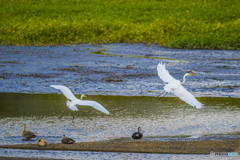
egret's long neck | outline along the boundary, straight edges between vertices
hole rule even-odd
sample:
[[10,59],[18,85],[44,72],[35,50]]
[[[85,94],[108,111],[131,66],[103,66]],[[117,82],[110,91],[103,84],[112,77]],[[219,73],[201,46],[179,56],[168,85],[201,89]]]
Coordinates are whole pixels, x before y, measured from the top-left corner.
[[82,99],[84,95],[81,95],[81,101]]
[[183,77],[183,82],[181,82],[181,84],[185,83],[186,79],[185,77],[189,74],[185,74]]

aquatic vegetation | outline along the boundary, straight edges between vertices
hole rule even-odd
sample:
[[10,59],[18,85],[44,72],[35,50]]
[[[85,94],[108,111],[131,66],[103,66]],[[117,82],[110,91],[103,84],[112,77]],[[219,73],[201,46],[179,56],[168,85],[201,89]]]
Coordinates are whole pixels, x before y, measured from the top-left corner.
[[[148,56],[131,55],[122,55],[121,53],[121,55],[109,53],[105,53],[102,51],[107,51],[103,49],[104,50],[98,50],[94,52],[88,52],[91,54],[99,54],[107,56],[115,56],[128,57],[143,58],[159,59],[168,60],[177,60],[177,59],[162,57]],[[184,61],[188,61],[186,60],[181,60],[181,62]]]
[[224,49],[240,49],[240,2],[237,0],[230,0],[226,1],[222,0],[215,1],[197,0],[174,0],[170,1],[166,0],[143,0],[139,1],[135,0],[128,1],[110,0],[106,1],[98,0],[71,0],[67,1],[63,0],[45,1],[23,0],[15,1],[13,4],[6,0],[2,0],[0,8],[1,19],[0,24],[0,43],[6,45],[47,45],[87,43],[156,43],[165,46],[177,48],[183,48]]

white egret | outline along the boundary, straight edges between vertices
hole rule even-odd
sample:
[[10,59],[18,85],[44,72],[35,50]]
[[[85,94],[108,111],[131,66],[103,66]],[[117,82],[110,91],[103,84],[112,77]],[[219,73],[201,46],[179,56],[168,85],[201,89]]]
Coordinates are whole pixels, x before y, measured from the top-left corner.
[[[52,87],[58,89],[60,89],[65,96],[68,100],[67,100],[66,104],[68,107],[68,109],[64,111],[64,113],[58,118],[60,119],[65,112],[69,109],[71,109],[73,111],[78,111],[78,110],[77,106],[80,105],[86,106],[90,106],[98,110],[107,114],[110,114],[102,105],[94,101],[82,100],[83,97],[87,97],[83,94],[82,93],[81,99],[77,99],[69,89],[69,88],[66,87],[61,85],[49,85]],[[73,120],[74,118],[73,114],[71,111],[71,115],[73,116]]]
[[194,75],[194,73],[186,73],[183,77],[183,82],[180,82],[180,81],[173,78],[166,69],[165,66],[165,64],[159,63],[157,67],[158,74],[160,78],[161,79],[166,83],[164,87],[164,92],[159,95],[159,96],[165,92],[166,92],[164,96],[158,99],[164,98],[163,97],[168,93],[173,93],[177,96],[182,100],[189,104],[190,105],[199,109],[203,107],[203,104],[202,104],[189,92],[181,85],[186,81],[185,77],[190,75]]

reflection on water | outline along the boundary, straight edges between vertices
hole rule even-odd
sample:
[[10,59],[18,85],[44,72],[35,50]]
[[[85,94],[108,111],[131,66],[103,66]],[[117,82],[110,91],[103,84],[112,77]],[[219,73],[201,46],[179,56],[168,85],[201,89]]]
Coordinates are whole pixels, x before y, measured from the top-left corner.
[[[74,112],[75,118],[73,121],[69,110],[59,121],[58,117],[63,113],[66,108],[66,98],[61,94],[31,94],[9,93],[0,93],[0,121],[1,125],[0,136],[0,145],[7,144],[17,144],[32,143],[36,144],[37,140],[42,137],[49,143],[60,143],[63,134],[76,140],[76,142],[103,141],[132,141],[131,137],[132,133],[137,131],[137,127],[141,126],[144,137],[141,141],[164,141],[205,140],[228,139],[234,139],[239,138],[240,126],[239,127],[240,115],[240,98],[220,98],[206,97],[197,98],[201,103],[205,104],[205,108],[201,109],[197,109],[190,106],[185,103],[178,98],[168,97],[158,101],[156,97],[135,97],[113,96],[90,96],[84,99],[97,101],[103,105],[111,114],[107,115],[90,107],[84,106],[80,106],[78,111]],[[22,124],[26,124],[28,130],[38,133],[38,137],[31,141],[23,141],[21,136]],[[89,152],[81,152],[81,154],[89,154]],[[122,156],[114,152],[114,155]],[[43,151],[46,152],[54,152],[52,151]]]
[[39,137],[34,140],[38,140],[41,137],[45,138],[48,143],[53,143],[60,142],[63,134],[74,139],[78,142],[99,141],[132,141],[131,137],[132,133],[137,131],[137,127],[141,126],[144,136],[143,141],[160,141],[177,140],[222,139],[237,138],[240,130],[239,122],[240,120],[239,113],[240,115],[240,98],[198,98],[199,101],[205,104],[205,108],[201,109],[197,109],[190,106],[185,103],[178,98],[166,97],[159,101],[154,97],[135,97],[113,96],[90,96],[85,99],[97,101],[102,104],[111,114],[107,115],[90,107],[84,106],[80,106],[78,111],[74,112],[75,118],[73,121],[69,110],[60,120],[58,118],[66,108],[66,98],[61,94],[31,94],[9,93],[0,93],[0,121],[1,125],[0,138],[0,144],[36,143],[36,141],[23,141],[20,133],[22,129],[22,124],[26,124],[28,131],[37,132]]

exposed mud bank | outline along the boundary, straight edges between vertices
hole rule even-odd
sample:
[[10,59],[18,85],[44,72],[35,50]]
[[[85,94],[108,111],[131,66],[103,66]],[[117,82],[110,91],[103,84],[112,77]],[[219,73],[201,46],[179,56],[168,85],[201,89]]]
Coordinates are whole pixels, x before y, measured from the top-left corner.
[[0,146],[0,148],[22,149],[26,149],[49,150],[60,150],[83,151],[90,151],[113,152],[121,152],[144,153],[157,153],[180,154],[210,154],[211,151],[218,152],[235,152],[240,151],[240,140],[222,140],[220,141],[183,141],[161,142],[144,142],[140,143],[136,142],[137,143],[131,142],[85,142],[70,144],[48,144],[47,147],[38,147],[37,144],[28,144],[8,145]]

